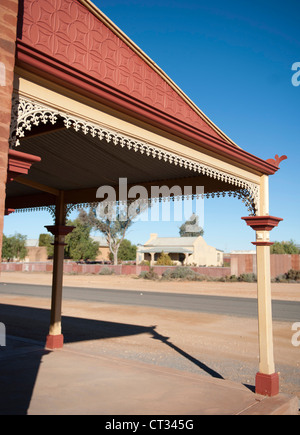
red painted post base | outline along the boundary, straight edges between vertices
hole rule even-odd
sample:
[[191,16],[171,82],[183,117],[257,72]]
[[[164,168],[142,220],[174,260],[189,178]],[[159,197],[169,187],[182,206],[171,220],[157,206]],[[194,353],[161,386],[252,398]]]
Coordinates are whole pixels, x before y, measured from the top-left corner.
[[255,391],[257,395],[258,394],[266,396],[275,396],[279,394],[279,375],[280,374],[276,373],[270,375],[259,373],[257,373],[256,378],[256,387]]
[[64,336],[62,335],[48,335],[47,338],[45,348],[51,350],[59,349],[63,348],[64,342]]

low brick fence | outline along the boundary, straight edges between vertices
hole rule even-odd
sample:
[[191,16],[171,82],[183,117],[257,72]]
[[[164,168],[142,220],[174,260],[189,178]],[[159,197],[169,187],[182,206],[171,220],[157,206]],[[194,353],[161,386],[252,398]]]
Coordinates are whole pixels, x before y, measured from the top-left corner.
[[52,262],[43,263],[43,262],[30,263],[24,262],[20,263],[16,263],[10,262],[12,263],[1,263],[1,271],[6,272],[51,272],[53,271],[53,267]]
[[[96,264],[79,264],[75,262],[64,262],[64,273],[69,274],[99,274],[104,269],[112,270],[115,275],[138,275],[143,271],[150,271],[150,266],[128,265],[117,265],[119,266]],[[4,272],[53,272],[53,266],[52,262],[32,262],[24,263],[1,263],[1,270]],[[201,274],[211,277],[224,277],[230,275],[231,271],[230,267],[192,267],[193,270]],[[154,272],[161,276],[167,269],[175,269],[175,266],[154,266]]]

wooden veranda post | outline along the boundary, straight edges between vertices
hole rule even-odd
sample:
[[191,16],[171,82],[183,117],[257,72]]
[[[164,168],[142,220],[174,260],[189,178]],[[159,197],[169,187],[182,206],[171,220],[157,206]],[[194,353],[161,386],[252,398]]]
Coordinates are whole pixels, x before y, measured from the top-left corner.
[[275,369],[273,343],[272,306],[271,283],[270,256],[270,246],[274,243],[270,242],[269,232],[283,219],[269,216],[269,207],[268,176],[261,176],[260,216],[252,216],[243,218],[252,229],[256,231],[256,242],[252,243],[256,245],[257,257],[257,277],[258,299],[259,348],[259,371],[256,376],[256,394],[272,396],[279,394],[279,376]]
[[50,325],[49,334],[47,337],[46,348],[51,350],[58,349],[63,347],[64,339],[62,332],[61,320],[62,306],[63,278],[64,254],[65,240],[65,236],[75,228],[70,226],[66,226],[65,217],[65,210],[64,193],[62,191],[57,198],[56,207],[56,220],[54,226],[46,226],[47,230],[55,236],[54,243],[53,274],[51,308]]

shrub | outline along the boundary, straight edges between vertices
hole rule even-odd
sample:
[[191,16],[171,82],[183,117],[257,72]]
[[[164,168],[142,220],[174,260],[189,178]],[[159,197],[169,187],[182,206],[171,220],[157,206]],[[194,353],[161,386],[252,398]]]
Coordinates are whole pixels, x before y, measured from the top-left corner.
[[163,278],[164,277],[171,279],[181,279],[194,274],[194,273],[190,268],[186,267],[181,267],[179,266],[174,269],[170,269],[166,270],[163,274]]
[[173,269],[168,269],[164,272],[163,273],[161,277],[162,280],[168,280],[172,279],[172,275],[171,277],[173,271],[171,270]]
[[153,268],[150,268],[149,272],[145,271],[142,271],[139,276],[139,278],[141,278],[149,280],[157,280],[159,278],[157,274],[155,273]]
[[292,269],[288,271],[285,275],[287,280],[293,280],[295,281],[300,280],[300,270],[294,270]]
[[201,281],[199,282],[207,280],[207,276],[200,274],[199,274],[195,272],[194,275],[188,275],[186,278],[186,280],[191,281]]
[[280,275],[275,278],[275,282],[280,283],[292,282],[296,282],[300,280],[300,271],[291,269],[286,273]]
[[148,273],[147,271],[142,271],[139,275],[138,277],[141,278],[143,278],[143,280]]
[[192,281],[202,281],[206,279],[206,277],[195,272],[191,269],[188,267],[184,267],[180,266],[173,269],[169,269],[164,272],[162,276],[162,279],[178,279]]
[[104,267],[104,269],[103,267],[99,273],[99,275],[110,275],[114,274],[114,273],[113,269],[107,268],[109,267]]
[[150,266],[150,262],[146,260],[144,260],[138,264],[141,266]]
[[275,282],[280,283],[285,283],[287,282],[286,275],[287,274],[281,274],[275,278]]
[[257,281],[257,278],[255,274],[253,273],[244,273],[246,274],[241,274],[238,279],[239,281],[244,282],[248,282],[252,283]]
[[238,281],[238,277],[236,275],[232,275],[228,277],[227,276],[227,281],[232,282],[236,282]]

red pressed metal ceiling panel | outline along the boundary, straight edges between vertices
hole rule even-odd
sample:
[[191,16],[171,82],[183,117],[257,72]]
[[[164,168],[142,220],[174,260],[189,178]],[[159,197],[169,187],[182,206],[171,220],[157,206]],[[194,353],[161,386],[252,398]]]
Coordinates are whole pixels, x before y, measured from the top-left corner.
[[25,0],[23,24],[22,41],[45,54],[76,69],[114,88],[203,131],[217,138],[221,138],[155,71],[116,35],[82,5],[75,0]]

